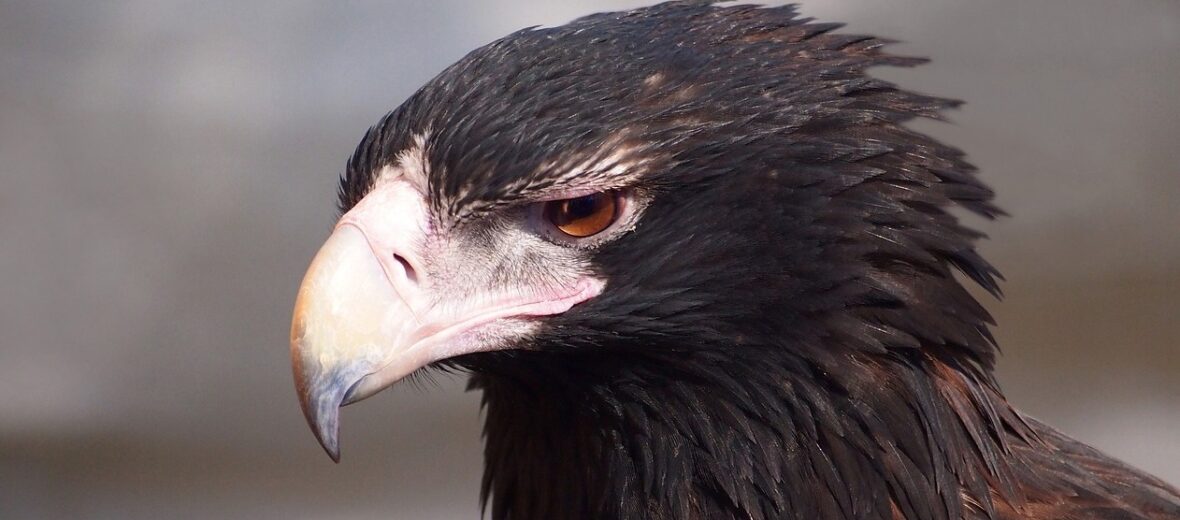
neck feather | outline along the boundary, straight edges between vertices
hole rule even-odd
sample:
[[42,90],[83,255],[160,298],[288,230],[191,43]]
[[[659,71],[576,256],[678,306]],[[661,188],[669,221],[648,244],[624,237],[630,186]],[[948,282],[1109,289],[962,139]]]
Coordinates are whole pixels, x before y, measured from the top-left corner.
[[1008,440],[1033,435],[996,389],[989,374],[930,356],[925,349],[915,349],[910,355],[853,353],[836,374],[813,362],[774,351],[759,352],[760,363],[701,352],[680,353],[677,360],[640,360],[620,366],[618,356],[539,361],[516,374],[477,374],[471,384],[483,390],[487,410],[484,500],[490,499],[493,519],[574,518],[709,518],[922,519],[966,518],[990,512],[994,496],[1006,501],[1018,500],[1010,468],[1004,463]]

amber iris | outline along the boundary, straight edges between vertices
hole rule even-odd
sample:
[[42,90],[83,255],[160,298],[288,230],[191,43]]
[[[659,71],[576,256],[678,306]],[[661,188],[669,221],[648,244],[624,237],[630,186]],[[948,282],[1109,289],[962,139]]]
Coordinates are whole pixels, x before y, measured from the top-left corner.
[[572,237],[579,238],[592,236],[608,228],[616,220],[618,207],[617,194],[613,192],[600,192],[575,198],[550,201],[546,203],[543,212],[544,218],[558,230],[563,233]]

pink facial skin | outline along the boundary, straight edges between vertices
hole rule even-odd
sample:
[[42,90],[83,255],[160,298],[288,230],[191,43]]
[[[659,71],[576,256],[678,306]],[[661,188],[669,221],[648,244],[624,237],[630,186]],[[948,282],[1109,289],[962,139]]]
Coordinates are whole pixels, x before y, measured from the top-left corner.
[[561,285],[540,287],[524,281],[493,292],[467,288],[458,292],[445,281],[432,279],[425,261],[444,262],[431,249],[429,208],[422,193],[404,179],[384,179],[341,220],[312,263],[298,294],[291,333],[291,352],[296,383],[306,418],[330,456],[338,460],[338,407],[369,397],[429,363],[465,354],[510,348],[515,342],[535,330],[535,318],[559,314],[602,293],[603,281],[587,275],[565,276]]

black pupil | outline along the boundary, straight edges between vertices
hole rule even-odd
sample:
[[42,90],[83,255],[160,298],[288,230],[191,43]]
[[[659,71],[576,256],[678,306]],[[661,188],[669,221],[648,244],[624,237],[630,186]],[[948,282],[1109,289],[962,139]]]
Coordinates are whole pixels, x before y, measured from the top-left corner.
[[565,204],[564,213],[565,220],[570,221],[578,220],[589,217],[595,213],[599,206],[602,194],[594,194],[568,200]]

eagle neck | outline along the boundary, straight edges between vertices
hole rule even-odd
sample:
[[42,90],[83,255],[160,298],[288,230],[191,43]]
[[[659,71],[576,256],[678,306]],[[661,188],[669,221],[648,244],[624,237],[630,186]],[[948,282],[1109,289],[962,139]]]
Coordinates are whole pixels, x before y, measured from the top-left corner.
[[1018,501],[1011,472],[1004,461],[1008,442],[1029,440],[1028,428],[1004,400],[989,376],[924,354],[911,356],[856,354],[837,375],[806,359],[768,352],[759,353],[760,363],[713,356],[706,352],[684,353],[675,365],[626,364],[587,358],[560,368],[550,359],[526,377],[476,375],[472,386],[484,389],[486,460],[483,495],[495,519],[569,518],[735,518],[894,519],[946,519],[990,517],[994,495],[1007,502]]

